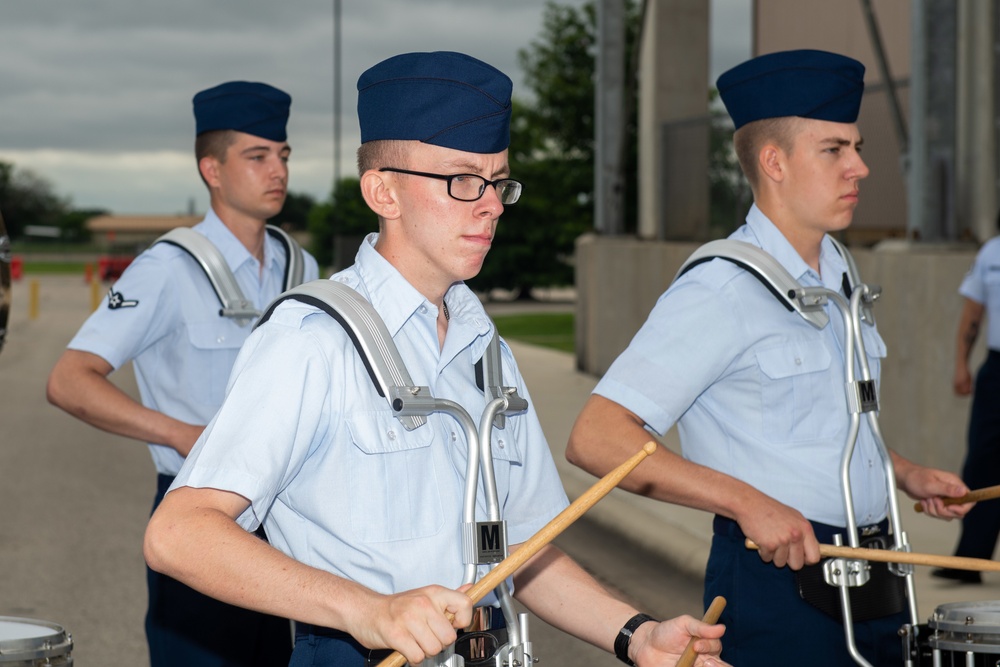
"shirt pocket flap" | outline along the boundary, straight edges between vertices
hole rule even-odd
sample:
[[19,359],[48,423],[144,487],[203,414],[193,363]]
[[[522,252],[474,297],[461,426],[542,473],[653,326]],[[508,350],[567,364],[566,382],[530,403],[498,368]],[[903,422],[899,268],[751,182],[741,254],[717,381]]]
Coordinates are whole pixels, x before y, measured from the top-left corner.
[[792,341],[785,345],[761,350],[756,353],[757,362],[762,372],[771,379],[776,380],[814,372],[823,371],[830,367],[831,359],[829,351],[824,347],[813,344],[808,346]]
[[200,350],[221,350],[241,347],[246,337],[245,333],[241,334],[238,329],[234,331],[230,331],[231,322],[227,321],[221,322],[212,322],[192,323],[188,325],[188,339],[193,347]]
[[430,446],[433,439],[433,431],[427,423],[409,432],[389,411],[378,411],[374,412],[355,412],[345,419],[354,444],[358,449],[367,454],[381,454],[414,450]]

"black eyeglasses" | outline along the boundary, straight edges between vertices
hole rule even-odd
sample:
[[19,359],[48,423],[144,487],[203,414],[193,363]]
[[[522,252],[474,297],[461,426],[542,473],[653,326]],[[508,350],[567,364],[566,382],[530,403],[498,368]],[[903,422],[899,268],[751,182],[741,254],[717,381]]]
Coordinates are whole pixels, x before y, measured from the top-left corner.
[[508,178],[503,178],[490,181],[480,176],[473,174],[464,174],[446,175],[392,168],[381,168],[379,172],[393,172],[437,179],[447,181],[447,191],[452,198],[462,201],[476,201],[480,199],[488,186],[493,186],[502,204],[509,205],[517,202],[522,190],[522,183],[516,180]]

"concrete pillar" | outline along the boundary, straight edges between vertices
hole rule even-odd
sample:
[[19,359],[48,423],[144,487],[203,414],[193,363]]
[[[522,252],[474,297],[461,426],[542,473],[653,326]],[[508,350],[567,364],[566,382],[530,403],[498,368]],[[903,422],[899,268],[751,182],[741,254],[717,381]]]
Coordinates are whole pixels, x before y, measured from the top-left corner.
[[958,107],[957,140],[959,158],[956,165],[958,189],[956,208],[959,238],[970,237],[982,241],[997,234],[996,224],[998,201],[997,196],[996,107],[994,102],[996,94],[995,39],[996,11],[994,2],[963,2],[958,4],[958,62],[957,103]]
[[709,135],[706,117],[708,104],[709,3],[704,0],[648,0],[643,28],[639,70],[639,208],[638,233],[640,237],[650,239],[700,240],[707,237],[709,213],[707,168],[708,164]]

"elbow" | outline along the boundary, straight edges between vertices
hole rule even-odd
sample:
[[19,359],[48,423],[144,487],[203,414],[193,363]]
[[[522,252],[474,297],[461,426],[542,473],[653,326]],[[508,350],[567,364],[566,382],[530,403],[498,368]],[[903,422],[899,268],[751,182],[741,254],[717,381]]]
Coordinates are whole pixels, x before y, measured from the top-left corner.
[[592,474],[602,474],[593,458],[592,453],[595,443],[576,425],[572,431],[568,440],[565,455],[567,462]]
[[63,395],[56,368],[50,374],[47,381],[45,390],[48,403],[54,406],[65,409]]
[[155,512],[147,526],[143,541],[143,555],[147,565],[154,571],[163,574],[168,574],[169,555],[168,540],[164,537],[161,520],[159,520]]

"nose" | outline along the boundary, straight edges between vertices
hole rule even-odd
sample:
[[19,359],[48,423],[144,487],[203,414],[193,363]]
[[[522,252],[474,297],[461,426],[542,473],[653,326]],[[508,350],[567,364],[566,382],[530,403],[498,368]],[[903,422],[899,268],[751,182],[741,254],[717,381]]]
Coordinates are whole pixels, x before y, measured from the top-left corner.
[[856,153],[856,160],[857,163],[854,169],[853,176],[856,180],[861,180],[865,178],[869,175],[870,171],[867,165],[862,158],[860,153]]
[[287,182],[289,172],[287,158],[277,157],[272,163],[272,177],[278,179],[283,183]]
[[476,200],[477,210],[477,215],[484,217],[490,217],[497,218],[502,214],[504,207],[499,198],[495,185],[487,185],[480,199]]

